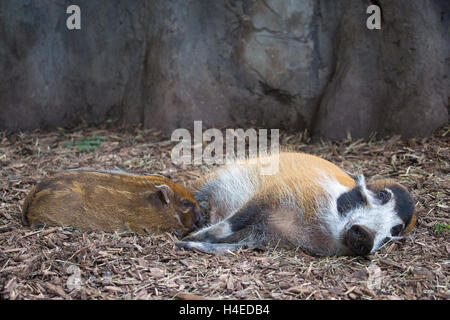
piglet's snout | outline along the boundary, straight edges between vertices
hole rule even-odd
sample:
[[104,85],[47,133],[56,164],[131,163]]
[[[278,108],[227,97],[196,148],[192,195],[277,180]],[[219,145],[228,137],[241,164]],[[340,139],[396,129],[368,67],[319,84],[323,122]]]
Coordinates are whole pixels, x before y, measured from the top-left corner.
[[368,228],[364,226],[360,225],[353,225],[347,232],[344,237],[344,241],[346,245],[351,251],[355,255],[363,256],[368,255],[371,251],[373,247],[374,241],[374,232]]

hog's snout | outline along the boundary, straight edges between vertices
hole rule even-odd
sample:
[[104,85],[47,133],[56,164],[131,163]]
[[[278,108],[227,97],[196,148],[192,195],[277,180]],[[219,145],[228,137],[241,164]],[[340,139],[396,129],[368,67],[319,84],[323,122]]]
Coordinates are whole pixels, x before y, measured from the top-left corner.
[[353,225],[346,233],[344,236],[344,240],[345,244],[351,251],[355,255],[363,256],[368,255],[371,251],[373,247],[374,243],[374,232],[368,228],[364,226],[360,225]]

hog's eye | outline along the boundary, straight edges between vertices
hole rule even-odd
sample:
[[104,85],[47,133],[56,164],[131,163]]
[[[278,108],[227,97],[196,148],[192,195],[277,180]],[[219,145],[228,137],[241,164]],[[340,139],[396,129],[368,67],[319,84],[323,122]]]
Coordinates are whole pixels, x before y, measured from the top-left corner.
[[403,224],[399,224],[395,226],[391,229],[391,235],[394,236],[399,236],[400,234],[403,230]]
[[378,198],[381,202],[383,204],[387,203],[390,199],[391,198],[391,194],[386,190],[383,190],[379,192],[377,196]]

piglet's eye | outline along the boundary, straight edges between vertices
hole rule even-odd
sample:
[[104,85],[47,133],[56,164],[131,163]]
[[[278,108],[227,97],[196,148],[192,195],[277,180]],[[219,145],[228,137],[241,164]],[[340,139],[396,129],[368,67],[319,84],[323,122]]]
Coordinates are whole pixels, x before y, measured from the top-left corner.
[[194,207],[194,203],[193,203],[190,201],[186,199],[182,199],[184,200],[181,200],[181,204],[182,206],[190,208],[190,207]]
[[379,192],[377,196],[380,201],[381,199],[382,204],[384,204],[388,202],[390,200],[391,196],[389,192],[385,190],[383,190]]

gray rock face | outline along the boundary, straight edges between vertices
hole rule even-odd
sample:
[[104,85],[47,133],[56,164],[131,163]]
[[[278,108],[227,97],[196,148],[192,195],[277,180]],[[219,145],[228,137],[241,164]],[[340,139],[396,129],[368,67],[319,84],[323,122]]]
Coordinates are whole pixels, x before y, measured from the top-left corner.
[[[374,1],[293,0],[289,1],[265,0],[189,0],[156,0],[76,1],[81,9],[81,30],[68,30],[66,26],[66,9],[73,1],[1,0],[0,8],[0,129],[25,130],[43,126],[54,127],[71,125],[82,119],[92,123],[113,119],[143,123],[145,127],[159,128],[168,133],[177,128],[192,128],[194,120],[203,120],[204,127],[225,127],[232,128],[253,126],[302,130],[307,129],[317,136],[342,139],[349,132],[354,137],[365,137],[376,131],[381,134],[426,135],[448,121],[450,58],[449,24],[450,5],[446,0]],[[367,30],[366,25],[366,7],[376,2],[382,9],[381,30]]]
[[447,121],[450,87],[449,79],[450,61],[449,21],[450,5],[441,1],[430,2],[410,1],[380,1],[383,21],[381,30],[369,30],[364,27],[358,14],[360,9],[356,6],[348,6],[343,10],[342,23],[336,36],[338,43],[335,53],[336,65],[333,76],[325,91],[318,110],[317,121],[314,125],[314,133],[335,138],[342,138],[347,130],[357,137],[367,136],[374,131],[381,133],[397,133],[407,136],[418,136],[429,135],[433,130]]

